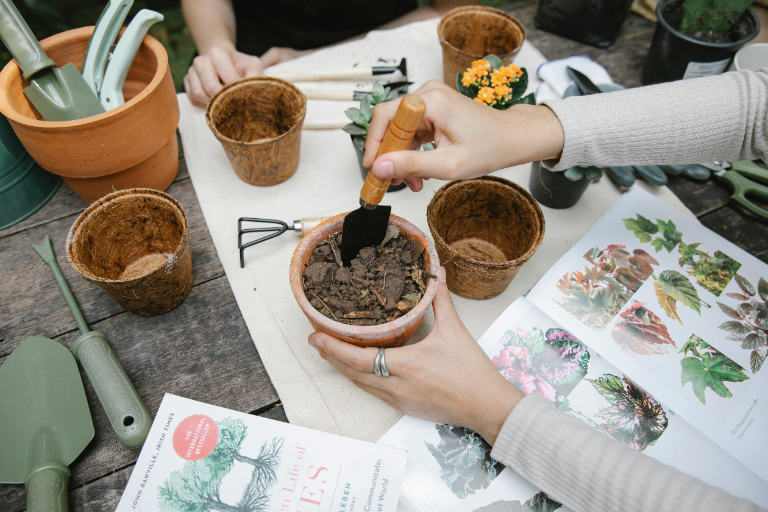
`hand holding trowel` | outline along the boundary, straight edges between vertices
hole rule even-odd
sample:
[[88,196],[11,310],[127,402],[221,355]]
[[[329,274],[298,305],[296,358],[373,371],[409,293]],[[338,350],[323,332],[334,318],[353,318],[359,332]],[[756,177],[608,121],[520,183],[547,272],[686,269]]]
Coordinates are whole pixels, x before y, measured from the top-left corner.
[[[378,179],[370,170],[360,193],[360,208],[345,216],[342,233],[342,244],[340,249],[342,262],[347,267],[362,248],[380,245],[386,234],[391,207],[379,205],[391,182],[391,179]],[[403,98],[390,124],[379,149],[377,157],[388,152],[407,150],[411,143],[426,110],[426,104],[419,96],[409,95]]]
[[150,430],[152,419],[108,342],[107,335],[98,331],[90,331],[73,295],[56,261],[49,238],[46,236],[44,243],[33,247],[48,265],[74,317],[81,334],[73,344],[72,351],[83,366],[101,404],[120,443],[127,448],[136,452],[140,450]]

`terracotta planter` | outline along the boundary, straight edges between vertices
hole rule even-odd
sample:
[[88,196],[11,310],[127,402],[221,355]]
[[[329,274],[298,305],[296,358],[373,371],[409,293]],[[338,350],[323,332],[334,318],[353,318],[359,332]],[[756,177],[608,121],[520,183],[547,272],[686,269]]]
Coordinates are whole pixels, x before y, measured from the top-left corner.
[[[116,109],[81,120],[61,122],[45,122],[24,96],[23,88],[29,85],[15,61],[8,63],[0,74],[0,112],[8,118],[14,130],[29,153],[45,169],[61,176],[82,199],[91,202],[116,189],[143,187],[163,190],[171,184],[178,171],[178,150],[175,132],[179,118],[179,110],[165,48],[154,38],[146,36],[129,71],[123,91],[127,103]],[[41,41],[42,47],[59,68],[70,61],[80,68],[93,27],[85,27],[61,33]]]
[[189,228],[184,210],[178,202],[168,194],[150,189],[129,189],[112,193],[89,206],[78,218],[71,228],[67,240],[67,258],[75,270],[88,281],[100,287],[129,312],[144,316],[157,315],[168,311],[180,304],[189,293],[193,281],[191,251],[189,243]]
[[438,26],[438,33],[443,53],[443,62],[444,82],[456,90],[456,74],[467,70],[473,61],[478,60],[489,54],[497,55],[505,64],[510,64],[520,51],[526,38],[526,32],[522,23],[510,14],[495,8],[478,6],[466,6],[453,9],[443,16]]
[[500,294],[509,284],[520,269],[533,255],[543,240],[545,228],[545,220],[540,207],[531,195],[520,186],[502,178],[490,176],[473,180],[451,182],[439,189],[428,206],[427,215],[428,222],[442,264],[446,269],[447,283],[450,290],[460,296],[472,299],[488,299]]
[[206,120],[210,128],[223,147],[237,175],[247,183],[258,186],[271,186],[284,182],[294,174],[299,164],[301,129],[306,112],[306,98],[300,90],[290,83],[277,78],[267,77],[255,77],[240,80],[223,88],[211,98],[206,109]]
[[[318,242],[342,230],[343,221],[346,213],[330,218],[306,235],[295,251],[291,262],[289,274],[291,286],[295,297],[301,309],[316,331],[322,332],[352,344],[360,346],[389,348],[402,346],[415,331],[435,296],[437,289],[437,282],[433,279],[428,279],[425,293],[420,302],[413,309],[403,316],[383,325],[365,326],[346,325],[332,320],[319,313],[309,302],[304,292],[303,283],[303,273],[307,263]],[[390,215],[390,223],[395,225],[413,241],[418,241],[424,248],[424,264],[427,271],[434,275],[438,275],[440,264],[434,245],[424,233],[408,221],[394,215]]]

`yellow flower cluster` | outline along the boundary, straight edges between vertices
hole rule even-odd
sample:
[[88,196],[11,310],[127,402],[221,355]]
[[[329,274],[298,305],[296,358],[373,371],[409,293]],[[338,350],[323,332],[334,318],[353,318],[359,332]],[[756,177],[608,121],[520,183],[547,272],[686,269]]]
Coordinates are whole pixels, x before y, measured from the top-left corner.
[[476,87],[479,89],[474,101],[489,105],[504,104],[511,99],[512,94],[512,90],[508,85],[519,80],[523,73],[520,67],[512,64],[492,70],[489,62],[485,60],[473,61],[470,68],[465,71],[462,76],[461,82],[464,87]]

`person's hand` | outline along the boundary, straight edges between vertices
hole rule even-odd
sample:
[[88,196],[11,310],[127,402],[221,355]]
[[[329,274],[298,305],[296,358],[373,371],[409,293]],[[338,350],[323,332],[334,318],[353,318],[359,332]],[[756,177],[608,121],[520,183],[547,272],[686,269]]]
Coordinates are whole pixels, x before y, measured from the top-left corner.
[[210,48],[205,54],[195,57],[192,64],[183,80],[185,90],[193,104],[200,107],[205,107],[212,96],[224,86],[242,78],[262,75],[264,66],[260,58],[239,52],[233,46],[225,45],[218,45]]
[[[427,104],[426,112],[409,151],[391,152],[376,158],[379,147],[401,100],[395,100],[375,105],[366,141],[366,148],[363,165],[371,169],[374,175],[381,179],[392,178],[395,185],[404,179],[411,189],[418,192],[423,186],[422,180],[434,177],[446,180],[475,178],[500,169],[537,160],[557,159],[562,151],[564,139],[562,127],[556,115],[546,106],[516,105],[505,111],[500,111],[467,98],[439,81],[431,80],[415,91]],[[436,150],[419,152],[415,151],[419,145],[435,141]]]
[[373,364],[378,351],[374,348],[361,348],[341,341],[323,333],[316,332],[309,336],[309,343],[330,363],[359,387],[395,406],[407,414],[437,422],[466,427],[478,432],[488,443],[493,444],[509,413],[523,396],[522,392],[505,380],[466,329],[458,317],[445,281],[445,269],[441,267],[437,293],[433,303],[435,326],[429,336],[418,344],[385,350],[385,362],[390,375],[386,377],[374,375]]
[[272,47],[260,57],[262,63],[265,68],[306,55],[312,52],[312,50],[296,50],[291,48],[279,47]]

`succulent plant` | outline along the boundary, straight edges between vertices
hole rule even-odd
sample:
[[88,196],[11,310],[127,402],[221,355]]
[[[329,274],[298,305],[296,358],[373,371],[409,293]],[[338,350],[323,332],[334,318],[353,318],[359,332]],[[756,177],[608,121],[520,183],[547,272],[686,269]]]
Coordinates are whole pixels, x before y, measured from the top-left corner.
[[678,30],[688,34],[700,31],[713,32],[727,32],[735,25],[743,14],[752,4],[754,0],[685,0],[682,7],[682,16]]
[[350,108],[345,111],[345,115],[353,122],[343,127],[343,130],[351,135],[354,144],[360,149],[364,151],[365,147],[365,139],[367,135],[371,120],[374,106],[384,102],[389,101],[395,97],[396,93],[392,92],[389,87],[385,87],[378,83],[374,84],[372,93],[364,95],[360,102],[360,108]]
[[594,166],[585,167],[579,166],[575,166],[564,171],[564,176],[571,181],[578,181],[585,177],[591,181],[596,182],[602,177],[603,173],[602,168]]

